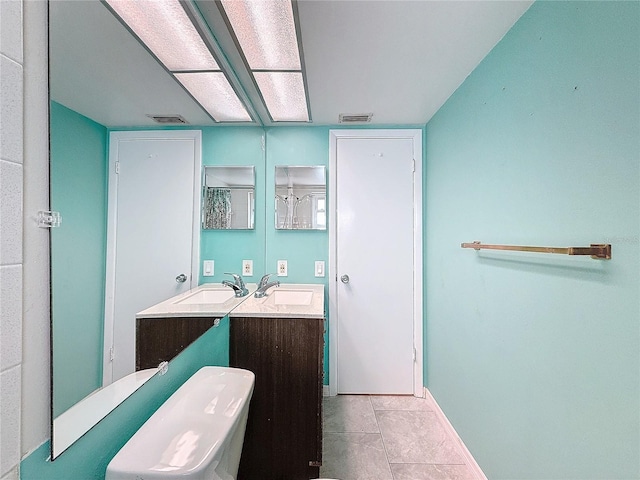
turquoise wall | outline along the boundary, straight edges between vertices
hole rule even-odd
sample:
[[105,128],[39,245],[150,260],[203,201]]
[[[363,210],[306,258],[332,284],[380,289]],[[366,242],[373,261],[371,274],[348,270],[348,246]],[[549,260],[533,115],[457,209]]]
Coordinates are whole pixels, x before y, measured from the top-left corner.
[[256,185],[255,198],[255,228],[251,230],[201,230],[201,262],[205,260],[214,260],[214,277],[200,277],[200,283],[219,283],[224,279],[231,279],[225,272],[241,273],[242,269],[242,261],[246,259],[254,260],[254,276],[245,278],[245,282],[256,283],[264,273],[265,243],[265,154],[263,148],[265,131],[259,127],[210,127],[202,129],[202,165],[220,165],[255,166]]
[[254,230],[202,230],[201,235],[201,260],[211,259],[215,261],[215,275],[211,277],[200,277],[200,283],[219,282],[228,277],[223,272],[241,273],[242,259],[254,259],[254,276],[245,278],[246,282],[257,282],[264,273],[275,273],[277,260],[288,259],[288,277],[281,280],[291,283],[326,282],[326,278],[321,280],[314,276],[314,260],[328,261],[328,237],[326,231],[276,231],[274,223],[275,198],[274,174],[276,165],[328,165],[329,147],[329,127],[282,127],[265,129],[258,127],[232,127],[218,128],[202,128],[203,144],[203,165],[252,165],[256,167],[256,225]]
[[126,400],[53,462],[49,460],[50,449],[48,441],[24,460],[20,467],[20,479],[25,480],[86,480],[90,479],[99,480],[104,478],[107,465],[115,455],[148,418],[190,377],[203,366],[213,365],[229,366],[229,318],[224,317],[219,327],[212,328],[171,361],[168,372],[163,376],[155,375],[134,394]]
[[[321,283],[325,285],[325,313],[326,311],[324,354],[324,384],[329,385],[328,304],[328,267],[329,243],[327,230],[310,230],[300,231],[275,229],[275,167],[283,165],[298,166],[308,166],[323,165],[326,169],[327,186],[329,182],[328,164],[329,160],[329,127],[278,127],[266,129],[267,146],[266,165],[266,238],[265,266],[268,273],[277,273],[277,260],[287,260],[288,276],[277,278],[283,283]],[[315,261],[325,261],[325,277],[315,277]],[[327,211],[327,225],[331,213]],[[329,197],[327,191],[327,207]]]
[[[636,2],[536,2],[426,126],[426,363],[428,387],[489,479],[638,479],[640,474],[640,378],[639,374],[640,328],[640,3]],[[459,243],[477,240],[489,243],[562,246],[587,246],[591,243],[612,243],[613,258],[608,261],[550,255],[462,250]]]
[[328,277],[320,278],[315,276],[314,261],[324,261],[328,271],[328,234],[326,230],[275,230],[275,166],[325,166],[328,181],[329,141],[329,127],[293,127],[287,128],[277,127],[266,129],[267,146],[266,165],[266,245],[265,266],[267,272],[275,274],[278,260],[288,260],[288,276],[278,279],[287,283],[321,283],[328,284]]
[[[314,261],[323,260],[328,269],[328,231],[275,231],[275,183],[275,165],[328,165],[329,153],[329,127],[281,127],[264,129],[260,127],[213,127],[202,128],[203,148],[203,165],[252,165],[256,167],[256,229],[243,231],[201,230],[201,260],[215,260],[215,275],[211,277],[200,277],[200,283],[219,282],[228,277],[225,272],[241,273],[242,260],[251,258],[254,262],[254,276],[243,278],[247,282],[256,284],[265,273],[275,273],[277,260],[288,260],[288,276],[279,278],[282,283],[328,283],[328,277],[316,278],[314,272]],[[328,345],[325,345],[325,381],[328,385]]]
[[103,327],[107,204],[107,169],[106,164],[107,128],[55,102],[51,102],[50,113],[50,194],[51,208],[62,213],[62,226],[51,230],[51,265],[52,313],[54,320],[53,338],[54,416],[58,415],[102,385],[102,357],[95,354],[103,349]]

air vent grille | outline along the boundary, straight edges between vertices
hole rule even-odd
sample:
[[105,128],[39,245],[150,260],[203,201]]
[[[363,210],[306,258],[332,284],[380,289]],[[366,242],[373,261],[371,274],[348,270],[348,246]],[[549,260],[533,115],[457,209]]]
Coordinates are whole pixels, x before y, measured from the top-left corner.
[[367,123],[371,122],[372,117],[374,113],[365,113],[363,114],[339,114],[339,123]]
[[168,115],[152,115],[150,114],[146,116],[152,119],[157,123],[162,124],[187,124],[188,122],[181,116],[176,114],[176,115],[172,114]]

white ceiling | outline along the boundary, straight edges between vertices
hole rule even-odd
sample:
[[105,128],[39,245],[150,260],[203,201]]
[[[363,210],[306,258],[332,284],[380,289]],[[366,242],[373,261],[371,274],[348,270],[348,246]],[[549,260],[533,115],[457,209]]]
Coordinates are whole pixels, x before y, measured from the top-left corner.
[[[421,125],[426,123],[533,2],[482,0],[467,1],[345,0],[298,0],[298,10],[312,121],[313,125],[336,125],[339,113],[373,113],[372,123],[390,125]],[[142,126],[157,125],[147,118],[146,114],[180,114],[192,125],[211,125],[215,124],[98,0],[72,1],[57,0],[50,3],[50,41],[51,95],[52,99],[108,127]],[[197,7],[222,48],[240,86],[252,103],[253,115],[258,124],[270,125],[270,121],[213,0],[196,0]]]

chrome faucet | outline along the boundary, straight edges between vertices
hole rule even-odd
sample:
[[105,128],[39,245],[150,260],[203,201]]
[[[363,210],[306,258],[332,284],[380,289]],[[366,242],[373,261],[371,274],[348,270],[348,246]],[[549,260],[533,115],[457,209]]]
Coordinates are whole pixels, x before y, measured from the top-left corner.
[[237,274],[231,273],[224,273],[233,276],[234,280],[233,282],[228,280],[223,280],[222,283],[224,285],[230,287],[234,290],[235,297],[242,297],[248,295],[249,292],[245,285],[243,280],[241,276]]
[[267,290],[272,287],[277,287],[281,284],[278,280],[269,282],[269,278],[270,278],[272,274],[265,274],[259,282],[258,287],[254,295],[255,298],[264,298],[267,294]]

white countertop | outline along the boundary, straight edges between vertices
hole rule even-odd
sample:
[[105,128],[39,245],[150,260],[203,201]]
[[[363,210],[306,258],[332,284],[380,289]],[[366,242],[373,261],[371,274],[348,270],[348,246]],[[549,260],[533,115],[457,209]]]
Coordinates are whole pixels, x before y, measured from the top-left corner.
[[[324,318],[324,284],[289,284],[281,283],[280,287],[273,287],[269,289],[266,296],[262,298],[256,298],[252,295],[239,305],[230,313],[229,317],[253,317],[276,318]],[[288,301],[302,304],[287,304]]]
[[[257,288],[257,284],[245,284],[250,293],[243,297],[234,297],[231,288],[217,283],[210,283],[201,285],[148,308],[136,314],[136,318],[204,317],[223,317],[228,314],[233,317],[294,318],[324,318],[324,284],[287,284],[283,283],[278,287],[269,288],[266,297],[256,299],[253,295]],[[215,299],[215,303],[208,300]]]
[[[256,284],[245,284],[250,294],[243,297],[235,297],[231,288],[218,283],[207,283],[199,286],[193,289],[170,298],[162,302],[148,308],[136,314],[136,318],[155,318],[178,317],[223,317],[247,299],[252,298],[257,286]],[[199,295],[204,299],[206,295],[211,294],[216,295],[226,293],[231,294],[230,298],[216,303],[209,302],[201,303],[199,302],[189,303]]]

